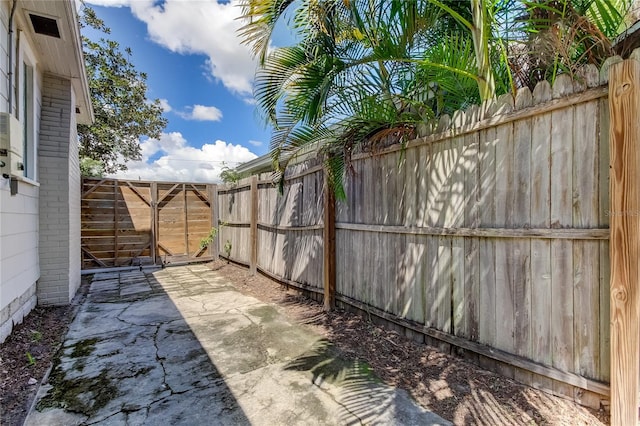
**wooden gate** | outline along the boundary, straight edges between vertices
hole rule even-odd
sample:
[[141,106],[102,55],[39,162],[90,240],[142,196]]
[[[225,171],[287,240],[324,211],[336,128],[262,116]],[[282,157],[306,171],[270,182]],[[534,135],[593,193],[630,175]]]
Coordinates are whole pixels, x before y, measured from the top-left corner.
[[177,184],[157,183],[157,190],[158,197],[156,210],[157,220],[157,241],[158,253],[162,258],[163,263],[172,263],[186,261],[195,259],[202,260],[203,256],[208,255],[206,248],[201,247],[201,240],[206,237],[214,225],[211,206],[211,201],[213,197],[211,185],[199,184]]
[[85,178],[82,185],[81,234],[82,268],[85,269],[211,260],[217,253],[217,240],[207,247],[201,247],[201,240],[207,237],[216,221],[214,203],[217,185],[190,183],[174,183]]

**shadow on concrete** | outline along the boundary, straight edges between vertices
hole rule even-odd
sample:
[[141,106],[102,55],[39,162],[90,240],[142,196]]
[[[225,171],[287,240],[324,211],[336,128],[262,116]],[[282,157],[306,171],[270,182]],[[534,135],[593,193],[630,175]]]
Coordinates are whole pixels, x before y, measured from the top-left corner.
[[286,365],[285,370],[303,371],[311,373],[313,383],[323,389],[328,388],[327,383],[340,390],[332,396],[340,403],[337,415],[340,424],[393,424],[400,425],[419,424],[423,425],[448,424],[444,420],[423,410],[415,410],[413,402],[406,392],[388,386],[379,379],[368,364],[358,359],[349,359],[327,339],[321,339],[310,350]]
[[106,423],[111,424],[184,425],[211,424],[213,418],[221,424],[251,424],[218,370],[179,310],[156,279],[139,271],[95,274],[88,296],[71,325],[46,384],[40,390],[34,407],[26,420],[25,425],[58,424],[81,424]]

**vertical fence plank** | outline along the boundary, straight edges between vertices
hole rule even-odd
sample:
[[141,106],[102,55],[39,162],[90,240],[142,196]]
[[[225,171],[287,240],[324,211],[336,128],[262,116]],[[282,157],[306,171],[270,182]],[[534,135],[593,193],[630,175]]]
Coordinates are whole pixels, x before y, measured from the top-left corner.
[[426,279],[425,304],[426,308],[425,313],[425,325],[428,327],[438,327],[438,294],[439,272],[438,268],[440,251],[438,242],[439,238],[436,236],[426,236],[426,252],[428,253],[426,269]]
[[[510,280],[514,293],[515,335],[515,344],[516,354],[529,359],[532,355],[531,334],[531,247],[530,240],[519,239],[514,241],[514,261],[517,266],[511,270]],[[531,160],[532,138],[532,120],[528,118],[514,122],[514,180],[516,184],[514,195],[514,203],[513,210],[515,214],[508,225],[512,227],[531,227]],[[516,109],[520,110],[531,106],[533,101],[532,95],[529,89],[526,87],[518,90],[515,102]],[[515,375],[516,380],[531,385],[532,373],[516,370]]]
[[184,205],[183,209],[184,231],[184,254],[188,256],[190,254],[189,247],[189,222],[188,218],[189,210],[188,212],[187,192],[187,188],[186,184],[181,184],[182,189],[183,201]]
[[640,112],[640,62],[631,59],[611,67],[609,77],[611,181],[610,193],[611,201],[610,235],[611,267],[611,425],[636,425],[638,418],[638,393],[640,389],[638,370],[640,363],[640,281],[640,192],[638,186],[640,175],[640,128],[637,123]]
[[114,249],[113,262],[114,266],[118,266],[118,256],[119,234],[119,204],[120,199],[119,194],[119,183],[116,179],[113,182],[113,189],[114,211]]
[[[517,267],[512,260],[513,252],[512,241],[503,240],[495,240],[495,263],[496,267],[495,288],[496,329],[501,331],[496,333],[496,347],[511,353],[515,353],[515,312],[512,277],[510,273],[513,268]],[[509,123],[496,127],[496,140],[495,161],[496,165],[495,212],[495,222],[498,227],[504,227],[511,222],[513,212],[515,191],[514,172],[514,162],[513,125]],[[510,112],[513,108],[513,98],[509,95],[500,98],[500,107],[503,112]],[[513,378],[513,368],[502,368],[501,373]]]
[[452,287],[452,237],[446,236],[434,237],[437,242],[437,248],[438,252],[437,261],[436,303],[437,309],[436,329],[450,333],[452,326],[452,308],[451,310],[453,288]]
[[[610,274],[609,241],[603,241],[599,242],[600,256],[600,305],[599,309],[600,315],[600,339],[599,343],[600,353],[600,374],[598,378],[605,382],[610,382]],[[599,168],[599,226],[603,228],[609,228],[610,202],[609,187],[610,183],[609,168],[610,163],[609,140],[609,99],[601,99],[599,103]]]
[[[495,251],[495,240],[487,238],[481,238],[479,248],[480,287],[479,316],[479,342],[496,347],[496,274]],[[496,176],[496,128],[489,128],[481,133],[479,152],[480,194],[479,209],[481,226],[488,227],[495,226]]]
[[325,170],[324,177],[324,217],[323,240],[323,270],[324,292],[324,308],[326,312],[335,308],[336,278],[336,252],[335,207],[336,206],[334,189],[329,186],[328,176]]
[[[404,280],[405,290],[405,298],[404,305],[400,312],[402,316],[421,323],[423,317],[422,294],[421,289],[422,283],[418,275],[420,268],[420,246],[417,241],[418,236],[407,236],[406,241],[406,250],[404,254],[403,265],[405,273]],[[403,196],[406,212],[403,218],[403,222],[404,226],[415,226],[416,222],[416,201],[417,187],[420,159],[418,156],[419,149],[417,147],[406,150],[406,156],[405,179],[401,180],[405,183]]]
[[[450,242],[451,246],[451,258],[449,264],[451,279],[451,301],[449,315],[451,316],[450,329],[453,334],[463,336],[469,336],[466,329],[467,323],[468,308],[471,303],[465,290],[465,246],[463,238],[452,237]],[[464,159],[465,145],[465,136],[454,137],[448,155],[448,162],[446,178],[449,183],[450,190],[448,222],[445,227],[457,228],[465,226],[465,163]],[[465,114],[459,113],[454,115],[453,122],[456,127],[462,126],[465,122]]]
[[219,224],[218,211],[218,185],[213,184],[208,186],[210,210],[210,214],[211,228],[215,228],[217,231],[215,236],[213,240],[209,246],[209,253],[216,261],[219,256],[219,239],[220,228]]
[[249,247],[250,252],[249,267],[251,275],[255,275],[257,271],[258,233],[257,225],[258,217],[258,189],[257,187],[258,177],[254,175],[251,178],[250,185],[250,224]]
[[151,256],[153,264],[158,264],[158,220],[157,215],[158,201],[157,203],[158,195],[157,182],[152,182],[150,185],[150,194],[151,198],[150,213],[150,225],[151,233],[150,237],[151,251]]
[[430,175],[433,163],[432,149],[432,144],[420,146],[418,150],[417,160],[419,165],[418,170],[419,170],[416,182],[416,215],[415,226],[426,226],[428,221],[428,213],[430,196],[429,194],[434,190],[432,185],[429,184]]
[[[536,361],[548,366],[552,364],[551,350],[552,346],[551,297],[551,240],[533,239],[531,243],[531,333],[532,350],[531,358]],[[550,228],[551,180],[551,113],[537,115],[533,120],[531,163],[531,227]],[[546,82],[537,86],[533,93],[534,103],[538,104],[551,99],[551,87]],[[535,375],[532,382],[533,387],[552,390],[553,384],[551,379]]]
[[[598,347],[600,314],[599,307],[599,243],[595,241],[576,241],[573,248],[574,260],[574,306],[580,307],[574,312],[574,347],[574,371],[584,376],[594,378],[598,377],[600,352]],[[598,114],[596,101],[576,105],[574,112],[573,187],[573,228],[590,228],[598,226],[598,191],[599,171],[597,158],[598,152],[598,140],[596,132],[596,120],[591,119]]]
[[[480,242],[479,238],[464,238],[464,244],[465,256],[464,271],[466,310],[465,327],[466,337],[476,341],[479,335],[480,285],[481,279],[479,250]],[[479,200],[481,183],[480,179],[479,154],[480,136],[478,132],[466,136],[464,155],[464,182],[465,214],[464,222],[466,227],[475,228],[480,226]]]
[[[573,242],[569,240],[552,240],[551,254],[552,262],[552,341],[553,367],[570,372],[573,366],[574,336],[574,323],[573,282]],[[572,190],[573,114],[573,107],[553,111],[552,115],[551,166],[551,175],[554,180],[551,190],[551,227],[568,227],[572,225]],[[568,78],[557,78],[553,88],[553,98],[560,98],[573,90],[573,82]],[[571,387],[558,382],[554,382],[554,393],[568,397],[573,399],[573,391]]]

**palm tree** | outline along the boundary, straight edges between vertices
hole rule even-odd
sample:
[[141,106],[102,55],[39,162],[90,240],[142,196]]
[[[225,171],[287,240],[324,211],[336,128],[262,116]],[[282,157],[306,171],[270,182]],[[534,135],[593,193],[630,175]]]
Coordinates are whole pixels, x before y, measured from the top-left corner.
[[[370,147],[390,138],[398,142],[412,138],[416,124],[434,116],[444,93],[477,98],[469,86],[475,85],[476,72],[461,65],[469,62],[469,44],[464,41],[463,28],[439,8],[426,1],[393,0],[388,2],[325,0],[302,3],[295,12],[294,22],[302,40],[294,46],[279,48],[267,55],[268,40],[274,25],[291,2],[270,1],[270,8],[260,1],[250,1],[246,7],[244,15],[254,20],[242,30],[246,41],[253,44],[254,52],[262,59],[262,66],[257,75],[255,95],[259,106],[274,129],[271,145],[274,161],[290,157],[303,147],[315,142],[326,152],[332,184],[340,182],[344,165],[351,152],[365,140]],[[438,62],[430,62],[428,52],[441,44],[440,39],[445,35],[459,39],[459,50],[440,51]],[[450,85],[430,83],[431,74],[426,69],[437,69],[441,74],[457,76]]]
[[[573,75],[584,64],[601,65],[605,59],[615,54],[612,45],[612,40],[626,29],[625,17],[634,1],[630,0],[602,0],[562,1],[540,0],[533,3],[525,3],[525,13],[521,19],[520,30],[525,36],[521,41],[525,49],[524,61],[520,61],[520,67],[524,66],[526,73],[522,83],[532,87],[540,80],[554,81],[559,72]],[[518,67],[514,62],[514,68]]]
[[[549,0],[527,1],[503,0],[471,0],[467,3],[453,0],[309,0],[297,2],[290,0],[246,0],[243,16],[250,21],[240,32],[262,63],[256,77],[255,95],[260,109],[274,129],[271,145],[274,162],[282,171],[301,149],[311,145],[318,146],[324,153],[330,180],[339,196],[343,196],[341,180],[345,168],[354,149],[373,149],[386,142],[402,142],[413,138],[416,125],[428,119],[506,92],[520,85],[530,85],[543,78],[554,79],[558,72],[571,72],[576,64],[600,61],[609,54],[610,38],[619,31],[629,0]],[[287,12],[293,13],[293,23],[300,40],[296,45],[269,50],[269,41],[274,28]],[[545,43],[553,49],[540,49]],[[512,71],[516,71],[517,79],[512,78]],[[564,49],[556,48],[560,41]]]

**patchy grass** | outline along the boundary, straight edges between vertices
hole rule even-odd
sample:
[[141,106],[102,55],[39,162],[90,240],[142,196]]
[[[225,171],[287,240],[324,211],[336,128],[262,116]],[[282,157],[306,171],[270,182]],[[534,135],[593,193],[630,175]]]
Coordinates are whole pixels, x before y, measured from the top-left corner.
[[105,406],[110,401],[117,396],[117,388],[107,376],[106,371],[101,372],[97,377],[89,378],[77,378],[69,381],[58,364],[49,377],[49,382],[53,387],[46,396],[39,401],[36,407],[37,410],[41,411],[47,408],[60,408],[70,411],[90,416]]
[[75,358],[84,357],[90,355],[95,349],[95,344],[100,340],[96,338],[92,338],[77,342],[73,347],[74,348],[69,357]]

